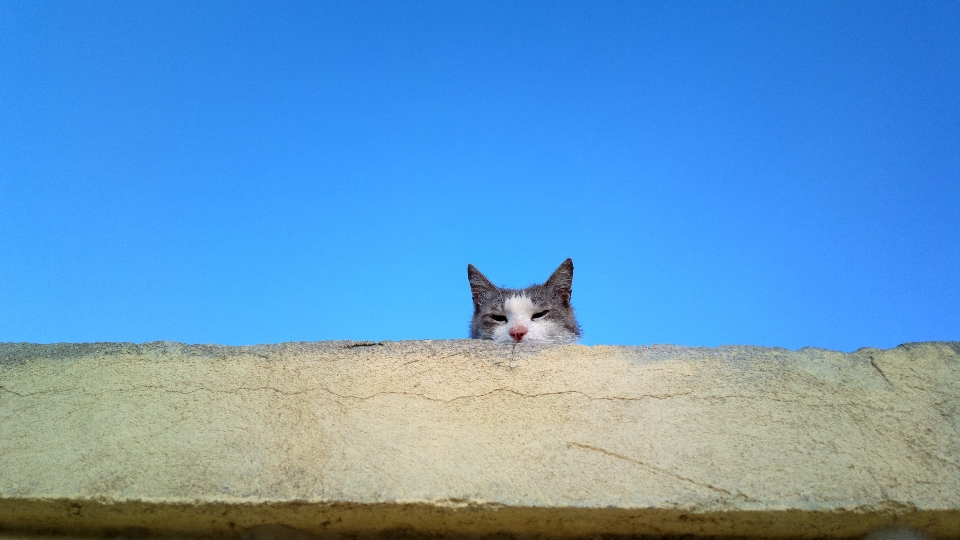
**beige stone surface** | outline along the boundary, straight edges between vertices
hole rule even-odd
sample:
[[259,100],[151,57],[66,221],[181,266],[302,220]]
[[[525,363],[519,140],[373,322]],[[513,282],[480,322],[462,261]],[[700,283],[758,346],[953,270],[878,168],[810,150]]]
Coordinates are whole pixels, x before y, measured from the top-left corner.
[[42,532],[306,539],[313,535],[593,536],[597,534],[794,537],[854,537],[888,524],[905,524],[944,538],[960,538],[960,342],[906,344],[891,350],[865,349],[849,354],[814,349],[569,346],[542,347],[462,340],[369,343],[347,342],[295,343],[246,347],[194,346],[165,342],[142,344],[0,344],[0,529],[19,534]]

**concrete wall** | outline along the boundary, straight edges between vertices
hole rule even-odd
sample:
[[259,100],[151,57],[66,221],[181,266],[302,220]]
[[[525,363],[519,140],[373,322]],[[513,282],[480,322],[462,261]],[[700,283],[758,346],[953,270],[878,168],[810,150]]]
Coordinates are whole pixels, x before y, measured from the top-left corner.
[[211,536],[261,538],[309,538],[313,535],[354,536],[504,535],[556,537],[618,534],[787,537],[855,537],[890,524],[908,525],[942,538],[960,538],[960,342],[909,344],[891,350],[863,349],[851,354],[812,349],[567,346],[509,346],[466,340],[381,343],[329,342],[240,347],[194,346],[164,342],[144,344],[0,344],[0,528],[9,534],[66,532],[110,536]]

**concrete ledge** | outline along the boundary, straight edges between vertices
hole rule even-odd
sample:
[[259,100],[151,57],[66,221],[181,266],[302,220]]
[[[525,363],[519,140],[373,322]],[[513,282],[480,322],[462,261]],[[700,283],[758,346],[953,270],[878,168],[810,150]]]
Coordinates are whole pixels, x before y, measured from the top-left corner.
[[960,342],[908,344],[889,350],[865,349],[849,354],[810,349],[563,346],[509,346],[468,340],[383,343],[330,342],[241,347],[195,346],[163,342],[144,344],[0,344],[0,529],[22,533],[303,538],[321,536],[478,536],[565,537],[604,535],[797,537],[856,537],[888,524],[908,525],[943,538],[960,538]]

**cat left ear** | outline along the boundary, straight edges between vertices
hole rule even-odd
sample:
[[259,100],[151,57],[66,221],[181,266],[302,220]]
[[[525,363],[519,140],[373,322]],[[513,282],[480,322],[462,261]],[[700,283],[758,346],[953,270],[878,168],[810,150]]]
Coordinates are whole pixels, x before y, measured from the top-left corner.
[[572,293],[573,266],[572,259],[567,258],[556,270],[550,277],[544,285],[548,288],[552,289],[559,294],[565,303],[569,304]]
[[488,293],[497,291],[499,289],[491,282],[475,267],[471,264],[468,264],[468,279],[470,284],[475,312],[479,311],[480,307]]

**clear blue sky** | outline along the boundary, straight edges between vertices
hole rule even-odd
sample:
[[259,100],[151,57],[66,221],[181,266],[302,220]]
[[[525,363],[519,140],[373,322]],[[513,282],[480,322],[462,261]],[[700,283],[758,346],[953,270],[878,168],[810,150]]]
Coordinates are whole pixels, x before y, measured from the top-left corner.
[[472,262],[498,285],[519,287],[544,280],[566,256],[575,260],[574,300],[587,344],[640,344],[814,346],[849,351],[864,346],[890,347],[907,341],[960,339],[960,1],[889,2],[176,2],[3,2],[0,6],[0,341],[176,341],[233,344],[338,339],[466,338],[471,306],[465,266]]

